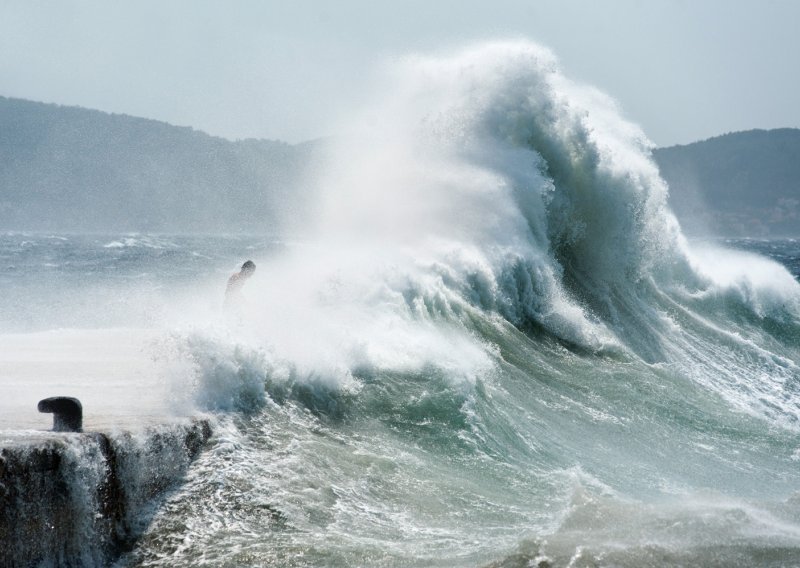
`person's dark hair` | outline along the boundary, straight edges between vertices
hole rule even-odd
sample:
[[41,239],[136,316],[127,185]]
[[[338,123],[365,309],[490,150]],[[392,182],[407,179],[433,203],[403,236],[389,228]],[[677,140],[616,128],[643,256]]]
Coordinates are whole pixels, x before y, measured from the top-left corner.
[[242,266],[241,270],[247,272],[254,272],[256,268],[256,266],[254,262],[250,260],[247,260]]

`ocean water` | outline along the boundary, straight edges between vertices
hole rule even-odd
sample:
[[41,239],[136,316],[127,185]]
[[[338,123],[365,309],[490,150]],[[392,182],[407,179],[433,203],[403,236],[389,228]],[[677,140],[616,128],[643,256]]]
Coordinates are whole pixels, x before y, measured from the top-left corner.
[[[93,343],[108,329],[103,351],[114,355],[138,336],[137,358],[148,361],[172,408],[211,413],[216,435],[120,566],[796,566],[800,558],[800,241],[689,241],[667,206],[667,188],[650,158],[647,139],[603,94],[565,79],[551,53],[527,42],[485,44],[451,54],[395,61],[369,107],[350,118],[319,181],[318,207],[297,234],[268,237],[7,234],[0,237],[0,342],[27,340],[28,349],[57,330],[61,341]],[[259,266],[237,310],[222,311],[226,278],[248,257]],[[7,379],[24,364],[5,366]]]

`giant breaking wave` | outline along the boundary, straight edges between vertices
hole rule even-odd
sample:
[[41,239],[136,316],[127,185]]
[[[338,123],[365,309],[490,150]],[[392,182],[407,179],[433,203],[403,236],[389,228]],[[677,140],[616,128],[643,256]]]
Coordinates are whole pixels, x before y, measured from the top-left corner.
[[[550,52],[527,42],[502,42],[437,57],[411,57],[392,65],[376,86],[375,103],[348,117],[319,178],[319,195],[298,241],[287,242],[284,251],[259,260],[257,276],[248,284],[249,305],[230,326],[185,334],[175,344],[196,377],[205,408],[246,411],[201,461],[185,492],[158,518],[139,557],[152,564],[215,557],[236,561],[338,565],[472,565],[508,555],[501,565],[707,565],[797,559],[800,537],[792,494],[800,484],[796,468],[800,422],[800,286],[784,268],[759,256],[688,243],[667,205],[667,188],[650,156],[650,143],[607,96],[564,78]],[[171,541],[180,555],[164,555]],[[263,507],[273,512],[267,528]]]
[[307,221],[304,243],[266,266],[269,273],[253,293],[246,329],[255,346],[268,345],[278,365],[288,364],[292,373],[334,386],[353,387],[353,374],[368,370],[439,368],[459,379],[473,380],[493,364],[493,342],[483,340],[476,323],[508,324],[532,337],[549,336],[569,348],[604,356],[634,357],[651,365],[664,365],[718,393],[741,409],[794,428],[798,426],[797,372],[793,347],[800,332],[800,287],[785,269],[767,260],[729,251],[690,247],[667,205],[667,189],[650,155],[651,145],[639,128],[623,119],[611,98],[563,77],[551,52],[527,42],[493,43],[446,57],[411,57],[390,69],[379,88],[378,103],[349,118],[320,179],[319,207]]

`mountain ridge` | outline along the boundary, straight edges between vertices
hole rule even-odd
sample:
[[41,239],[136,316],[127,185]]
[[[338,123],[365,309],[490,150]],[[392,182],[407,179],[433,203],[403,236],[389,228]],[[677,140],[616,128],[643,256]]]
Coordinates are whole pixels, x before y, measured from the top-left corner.
[[765,237],[800,236],[800,128],[780,128],[771,130],[759,129],[728,133],[692,143],[656,149],[653,154],[662,176],[670,186],[670,204],[686,230],[691,233],[731,236]]
[[[185,126],[176,126],[163,121],[78,107],[0,97],[0,230],[203,232],[274,233],[291,226],[309,206],[313,190],[312,176],[324,153],[324,139],[295,144],[254,138],[231,140]],[[692,143],[654,149],[652,153],[670,189],[670,204],[688,234],[760,237],[800,236],[800,128],[784,128],[769,130],[758,129],[728,133]]]
[[230,141],[189,127],[175,126],[161,121],[88,109],[0,97],[0,208],[0,227],[5,229],[70,230],[172,231],[176,232],[229,231],[259,232],[291,216],[292,209],[300,206],[308,163],[315,158],[315,144],[290,145],[284,142],[253,139]]

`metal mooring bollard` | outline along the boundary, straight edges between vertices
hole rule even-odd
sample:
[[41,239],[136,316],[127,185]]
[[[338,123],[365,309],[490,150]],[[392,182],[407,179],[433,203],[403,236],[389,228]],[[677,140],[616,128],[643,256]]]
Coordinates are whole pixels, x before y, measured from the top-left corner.
[[82,405],[78,398],[57,396],[44,399],[38,403],[38,411],[44,413],[54,413],[53,431],[60,432],[82,432]]

